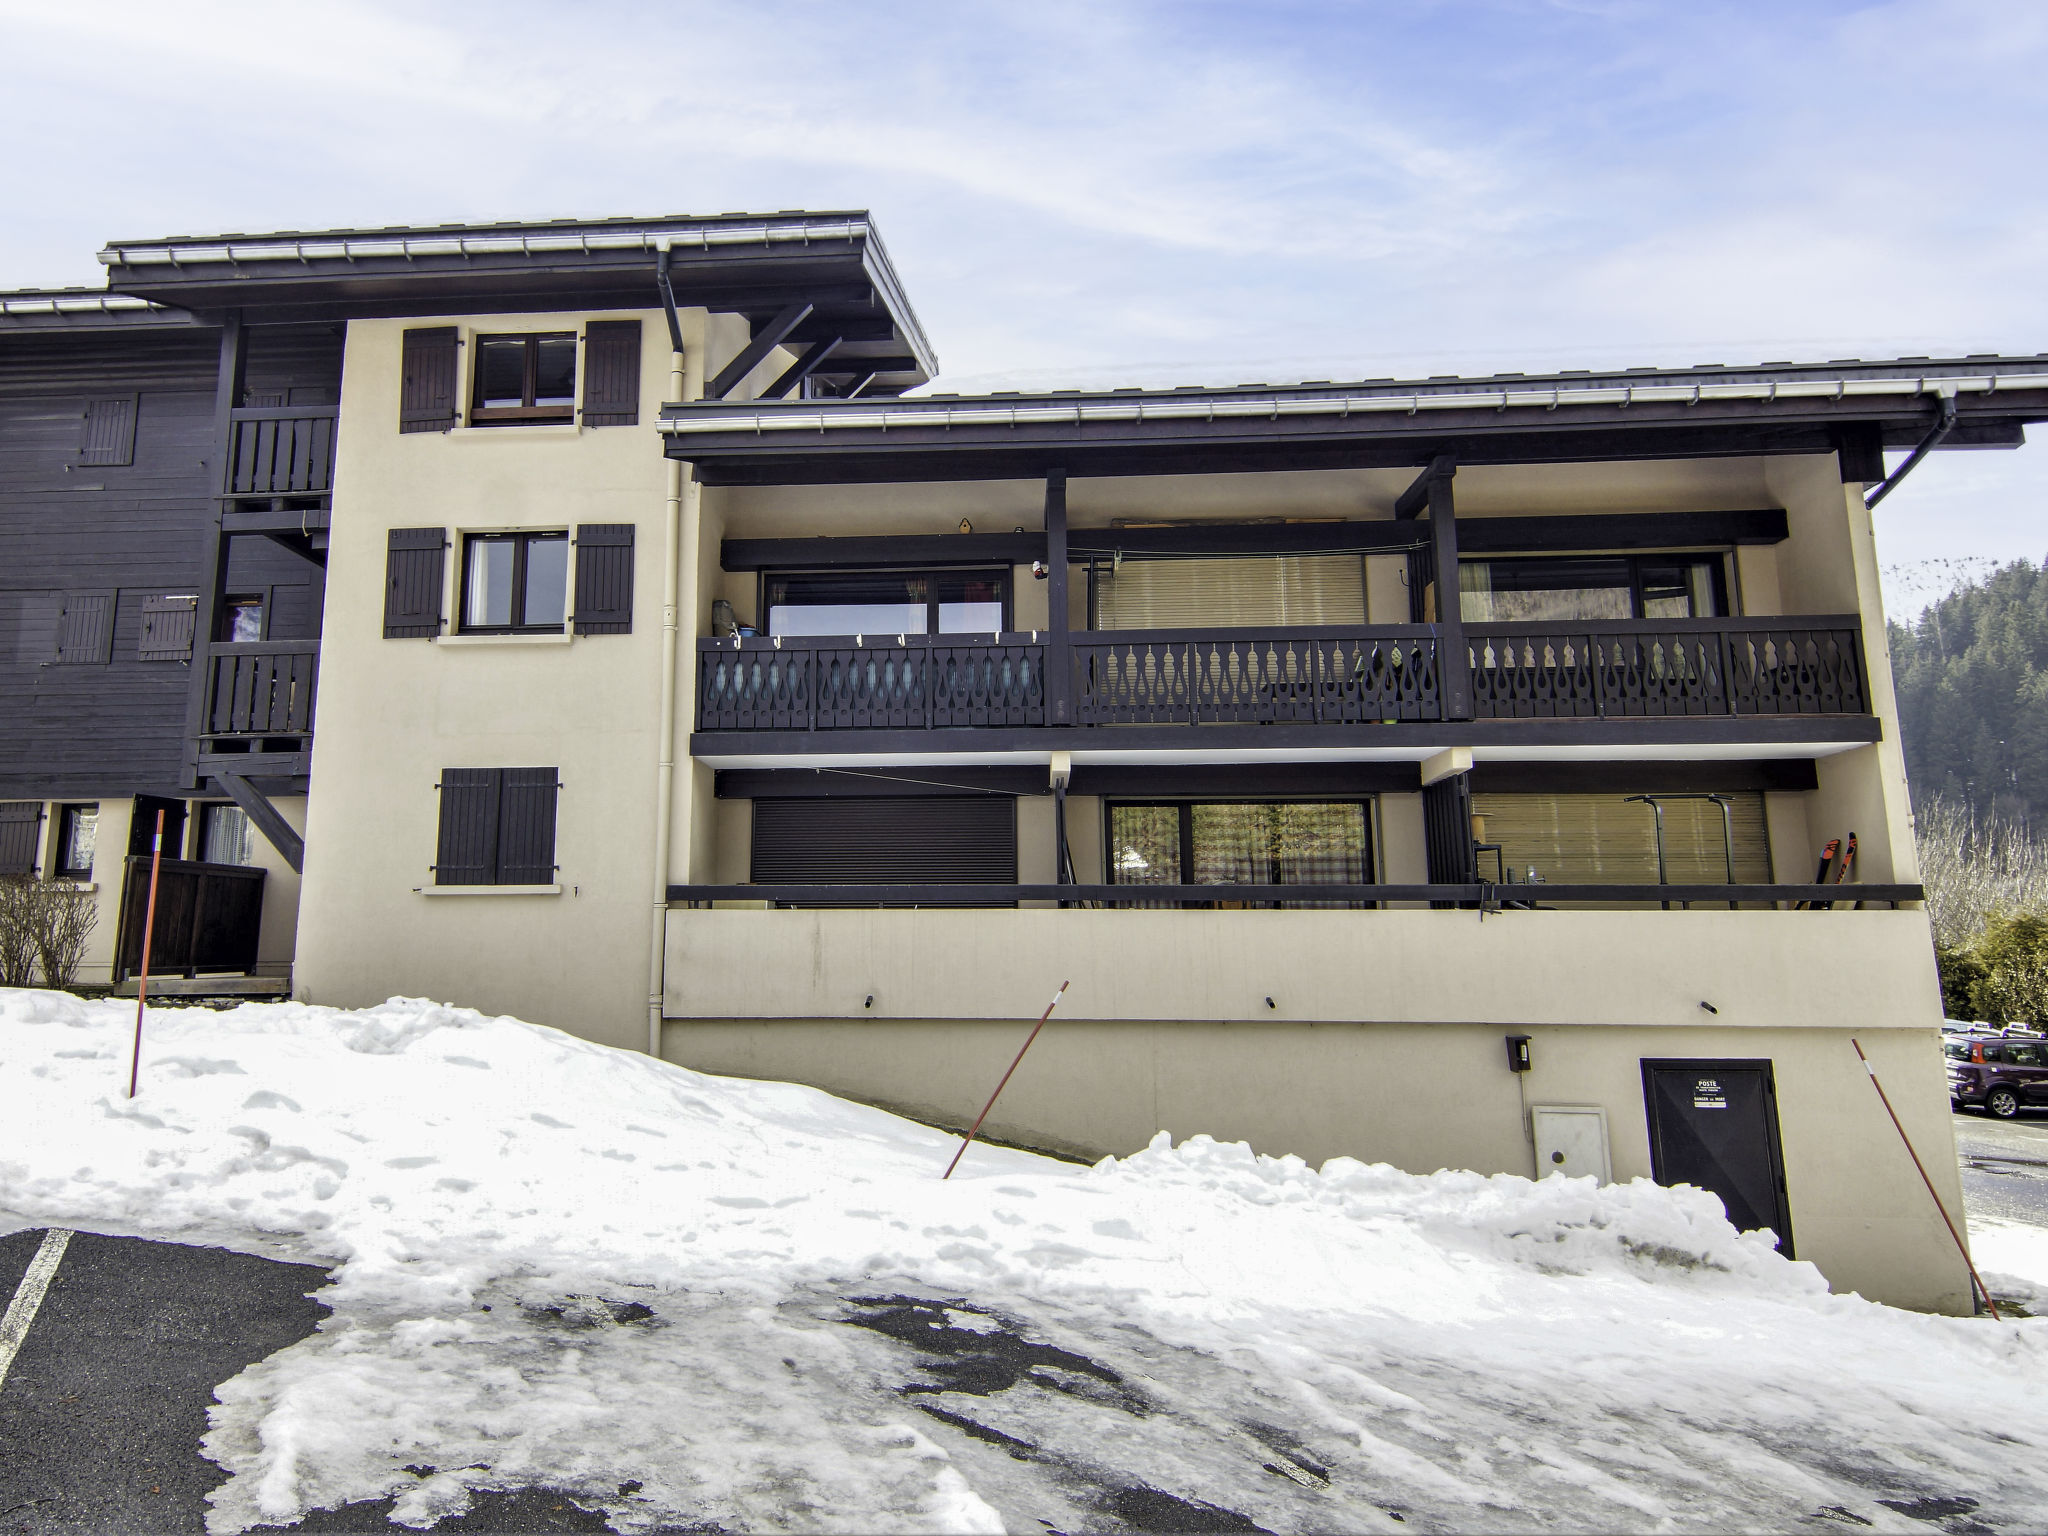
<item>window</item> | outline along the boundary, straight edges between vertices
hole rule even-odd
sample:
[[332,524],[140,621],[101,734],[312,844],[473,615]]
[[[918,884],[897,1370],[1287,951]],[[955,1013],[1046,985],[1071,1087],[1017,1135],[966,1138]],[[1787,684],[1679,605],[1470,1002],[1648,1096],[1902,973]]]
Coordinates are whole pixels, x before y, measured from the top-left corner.
[[1144,885],[1213,884],[1362,884],[1370,882],[1373,861],[1366,807],[1363,802],[1112,803],[1108,808],[1107,874],[1111,883]]
[[[1486,878],[1566,884],[1654,884],[1658,882],[1657,817],[1651,806],[1620,794],[1544,794],[1476,792],[1471,798],[1474,841],[1482,846],[1480,871]],[[1729,845],[1732,840],[1735,883],[1767,884],[1773,879],[1763,795],[1757,792],[1731,792],[1726,821],[1720,806],[1707,800],[1658,797],[1662,809],[1664,864],[1669,884],[1721,884],[1729,879]]]
[[1009,622],[1009,573],[1005,570],[977,571],[790,573],[764,577],[763,607],[769,634],[810,635],[989,633],[1002,631]]
[[63,806],[60,812],[58,851],[55,876],[62,879],[84,880],[92,878],[99,808],[97,804]]
[[463,631],[471,633],[561,633],[566,610],[569,545],[566,530],[546,533],[469,535],[465,541]]
[[541,333],[522,335],[485,335],[477,337],[471,422],[480,425],[510,423],[565,422],[573,421],[578,341],[574,333]]
[[215,864],[248,865],[253,863],[253,828],[246,813],[238,805],[210,804],[201,808],[199,857],[202,861]]
[[549,885],[555,882],[556,813],[559,785],[556,767],[524,768],[444,769],[442,775],[435,881],[436,885]]
[[259,592],[227,595],[223,597],[219,611],[217,640],[225,642],[256,642],[265,640],[266,594]]
[[1727,614],[1724,560],[1720,555],[1670,555],[1641,557],[1606,556],[1464,560],[1459,565],[1460,611],[1464,622],[1592,622],[1604,620],[1705,618]]

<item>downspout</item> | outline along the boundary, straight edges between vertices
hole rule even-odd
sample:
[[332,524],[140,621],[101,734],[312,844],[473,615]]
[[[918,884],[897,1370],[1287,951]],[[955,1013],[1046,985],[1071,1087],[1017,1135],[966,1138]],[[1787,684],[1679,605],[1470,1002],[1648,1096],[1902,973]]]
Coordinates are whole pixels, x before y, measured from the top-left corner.
[[[668,457],[664,528],[662,660],[658,715],[658,763],[648,990],[648,1054],[661,1058],[668,878],[672,838],[672,801],[676,762],[674,749],[683,487],[683,465],[679,459]],[[659,257],[658,276],[672,342],[669,400],[683,399],[685,363],[681,332],[668,277],[669,251],[664,245]]]
[[1869,492],[1865,498],[1866,510],[1872,509],[1888,495],[1926,455],[1940,445],[1956,426],[1959,417],[1953,386],[1945,386],[1939,400],[1939,418],[1934,426],[1895,471]]

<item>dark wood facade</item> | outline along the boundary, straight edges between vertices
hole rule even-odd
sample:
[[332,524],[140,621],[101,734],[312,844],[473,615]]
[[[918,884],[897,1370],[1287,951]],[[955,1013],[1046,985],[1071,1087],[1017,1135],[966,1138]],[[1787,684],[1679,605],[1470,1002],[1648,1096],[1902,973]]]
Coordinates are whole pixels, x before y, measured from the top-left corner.
[[[194,629],[207,587],[207,553],[218,518],[227,444],[218,419],[220,328],[145,311],[146,319],[116,315],[69,329],[0,325],[0,720],[0,798],[87,798],[196,790],[188,732],[196,656],[202,660],[209,636]],[[282,540],[253,531],[228,538],[221,594],[260,600],[266,640],[318,643],[324,597],[323,554],[306,539]],[[340,382],[341,338],[333,326],[251,328],[239,404],[335,403]]]

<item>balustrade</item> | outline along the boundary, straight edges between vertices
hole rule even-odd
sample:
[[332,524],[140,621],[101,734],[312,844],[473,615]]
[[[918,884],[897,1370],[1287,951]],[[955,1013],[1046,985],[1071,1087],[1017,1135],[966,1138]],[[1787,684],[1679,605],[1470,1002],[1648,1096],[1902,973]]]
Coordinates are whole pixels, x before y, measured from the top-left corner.
[[872,642],[863,637],[788,637],[782,642],[752,639],[699,642],[699,730],[755,730],[936,729],[1045,725],[1044,644],[1019,636],[901,636]]
[[331,490],[338,407],[239,408],[231,413],[224,493],[230,496],[308,496],[328,494]]
[[217,643],[208,649],[207,663],[211,674],[202,735],[211,738],[279,738],[312,734],[320,642],[316,641]]

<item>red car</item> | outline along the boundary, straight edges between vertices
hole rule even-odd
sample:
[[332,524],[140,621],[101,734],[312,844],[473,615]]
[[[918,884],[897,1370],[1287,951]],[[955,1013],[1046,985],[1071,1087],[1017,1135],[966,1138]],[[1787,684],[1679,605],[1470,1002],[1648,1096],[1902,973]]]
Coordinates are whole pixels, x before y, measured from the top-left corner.
[[2014,1118],[2022,1107],[2048,1107],[2048,1041],[2037,1037],[1977,1036],[1949,1037],[1944,1043],[1952,1104],[1978,1107],[1996,1118]]

